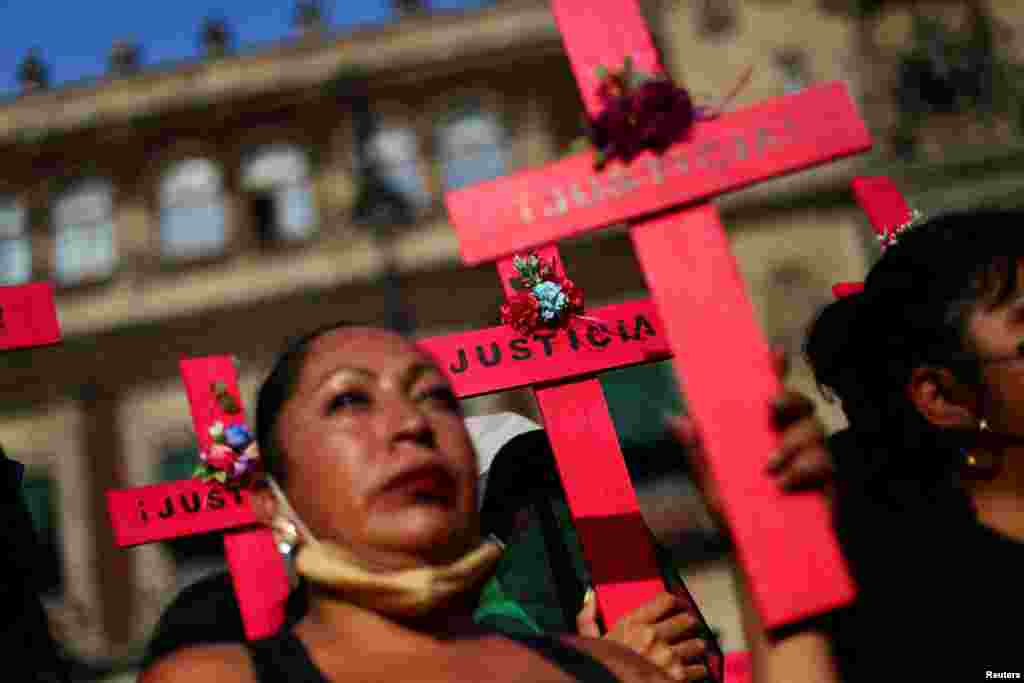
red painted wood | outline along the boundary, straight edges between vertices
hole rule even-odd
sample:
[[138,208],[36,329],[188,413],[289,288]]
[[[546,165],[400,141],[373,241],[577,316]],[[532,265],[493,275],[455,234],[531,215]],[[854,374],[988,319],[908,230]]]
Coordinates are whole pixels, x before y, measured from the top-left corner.
[[61,337],[52,284],[44,282],[13,286],[0,286],[0,350],[44,346],[58,343]]
[[663,319],[674,354],[677,375],[708,452],[709,470],[717,485],[740,559],[750,579],[753,599],[767,628],[773,628],[843,606],[854,598],[854,588],[841,556],[824,503],[816,494],[786,495],[763,471],[769,457],[778,445],[770,414],[770,402],[782,390],[775,375],[770,351],[756,320],[714,206],[701,205],[634,226],[631,231],[635,250],[659,310],[670,313]]
[[648,73],[661,72],[663,68],[636,0],[624,0],[603,3],[599,11],[594,0],[551,0],[552,11],[563,38],[563,42],[587,112],[592,116],[601,110],[600,101],[596,93],[599,82],[595,72],[600,65],[612,70],[620,69],[626,56],[631,57],[635,68]]
[[732,652],[725,655],[725,675],[724,680],[728,683],[749,683],[752,679],[753,672],[751,654],[745,650],[741,652]]
[[[616,304],[586,312],[587,316],[606,322],[609,331],[605,332],[592,323],[582,322],[574,326],[577,330],[571,338],[566,331],[549,340],[527,340],[510,327],[502,326],[418,340],[417,346],[434,359],[451,384],[458,397],[464,398],[546,382],[550,382],[667,358],[670,350],[653,302],[641,300],[622,304]],[[495,348],[500,356],[499,364],[487,368],[481,362],[481,357],[491,362],[496,357]],[[528,349],[532,357],[522,360],[512,359],[512,353],[524,355]],[[465,370],[459,373],[454,370],[464,366]],[[629,339],[624,341],[623,330]]]
[[[116,544],[120,547],[127,547],[190,535],[224,530],[257,523],[248,500],[248,491],[228,490],[222,486],[195,480],[178,481],[134,488],[106,491],[107,505]],[[172,511],[162,517],[159,513]]]
[[[225,551],[247,637],[251,639],[267,636],[276,631],[284,622],[284,606],[289,589],[287,573],[270,531],[264,527],[252,527],[258,523],[253,511],[248,490],[225,487],[196,480],[181,481],[107,492],[108,511],[117,546],[125,547],[202,533],[225,531]],[[209,449],[212,442],[208,429],[216,420],[228,425],[245,423],[244,409],[238,386],[237,369],[231,356],[212,356],[181,360],[180,367],[200,449]],[[239,411],[234,413],[227,412],[218,402],[212,386],[219,381],[238,404]]]
[[881,176],[857,177],[852,182],[852,188],[856,199],[876,232],[881,235],[898,227],[911,219],[911,211],[901,192],[890,178]]
[[865,151],[872,145],[870,136],[843,84],[835,83],[812,88],[796,94],[769,100],[720,118],[696,124],[689,138],[669,148],[661,158],[647,152],[626,167],[616,162],[600,173],[593,171],[592,152],[578,154],[547,165],[448,193],[445,200],[451,221],[458,235],[463,261],[470,265],[492,260],[593,229],[629,220],[686,203],[705,199],[767,179]]
[[275,544],[272,531],[264,526],[256,529],[227,532],[224,537],[225,553],[235,591],[239,604],[246,635],[250,641],[269,636],[276,632],[284,622],[289,586],[287,571]]
[[[247,423],[238,385],[238,375],[234,360],[231,356],[221,355],[182,359],[179,364],[181,374],[184,384],[198,444],[201,451],[208,451],[213,444],[208,427],[219,421],[225,426]],[[226,412],[218,402],[212,386],[218,382],[222,383],[229,394],[233,396],[240,411],[233,414]]]
[[628,612],[651,599],[664,589],[648,530],[642,519],[600,383],[595,379],[536,389],[535,394],[554,453],[577,531],[595,586],[600,610],[608,625],[612,625]]

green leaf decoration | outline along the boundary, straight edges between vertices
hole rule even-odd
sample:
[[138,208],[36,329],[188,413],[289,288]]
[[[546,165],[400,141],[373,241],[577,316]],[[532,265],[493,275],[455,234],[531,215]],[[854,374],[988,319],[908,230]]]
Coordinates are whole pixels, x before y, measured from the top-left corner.
[[589,138],[585,136],[581,136],[574,139],[570,144],[568,149],[570,154],[574,154],[579,153],[591,148],[592,144]]
[[223,484],[227,481],[227,473],[224,471],[218,471],[211,477],[215,480]]
[[191,476],[192,478],[203,477],[207,474],[207,468],[205,464],[198,464],[193,470]]
[[603,81],[607,79],[609,75],[608,69],[602,65],[598,65],[594,71],[596,77],[599,81]]
[[640,71],[629,72],[628,81],[628,86],[632,89],[638,88],[648,81],[653,79],[651,75]]
[[509,282],[511,288],[516,291],[524,291],[528,289],[524,282],[522,278],[517,277],[515,278],[511,278]]

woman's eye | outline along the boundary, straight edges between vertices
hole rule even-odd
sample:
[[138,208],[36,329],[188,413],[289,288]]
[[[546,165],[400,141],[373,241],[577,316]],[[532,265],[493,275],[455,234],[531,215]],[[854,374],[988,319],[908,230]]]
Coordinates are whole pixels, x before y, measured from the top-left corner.
[[435,403],[452,412],[460,412],[461,408],[458,400],[453,391],[448,387],[441,387],[431,388],[420,395],[420,400],[426,400]]
[[365,392],[359,391],[346,391],[336,394],[330,401],[328,407],[328,412],[364,407],[368,405],[370,401],[369,395]]

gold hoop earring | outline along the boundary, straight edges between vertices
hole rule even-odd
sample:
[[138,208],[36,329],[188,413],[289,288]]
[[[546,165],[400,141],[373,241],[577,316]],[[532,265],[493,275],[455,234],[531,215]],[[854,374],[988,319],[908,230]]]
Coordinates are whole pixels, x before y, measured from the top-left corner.
[[981,418],[978,423],[977,431],[978,439],[978,444],[972,448],[963,448],[964,464],[964,472],[968,478],[979,480],[991,479],[997,475],[1002,465],[999,455],[988,448],[982,443],[986,435],[991,434],[991,429],[986,418]]
[[291,555],[298,544],[299,540],[299,534],[296,525],[289,520],[282,518],[275,518],[272,525],[272,529],[275,542],[280,553],[285,556]]
[[277,517],[273,520],[271,528],[276,546],[286,567],[290,587],[294,589],[298,584],[298,576],[294,567],[297,548],[301,539],[297,526],[286,518]]

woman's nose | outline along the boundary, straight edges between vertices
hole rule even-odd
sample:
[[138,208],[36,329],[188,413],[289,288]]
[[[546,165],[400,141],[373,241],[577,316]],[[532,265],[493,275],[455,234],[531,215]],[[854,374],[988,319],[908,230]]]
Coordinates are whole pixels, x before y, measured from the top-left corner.
[[431,448],[434,444],[434,434],[433,429],[424,411],[414,402],[406,398],[396,401],[392,418],[393,422],[391,426],[393,442],[406,441],[411,441]]

